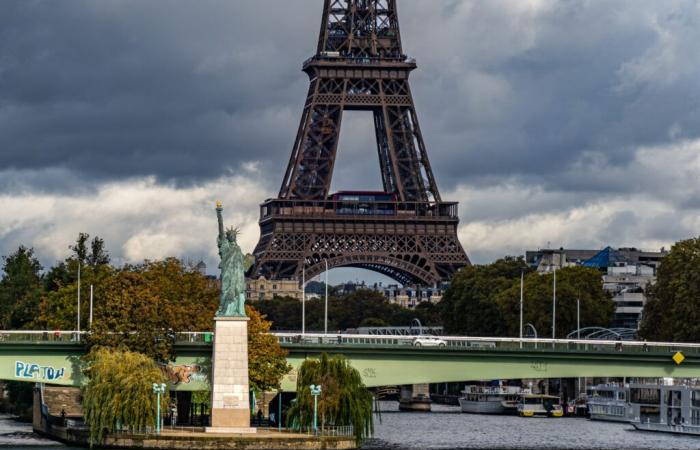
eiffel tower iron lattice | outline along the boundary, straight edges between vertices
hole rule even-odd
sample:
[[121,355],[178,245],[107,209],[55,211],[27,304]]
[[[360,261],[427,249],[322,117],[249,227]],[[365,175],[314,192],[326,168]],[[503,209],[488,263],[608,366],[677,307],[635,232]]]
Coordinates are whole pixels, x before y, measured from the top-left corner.
[[[408,79],[417,64],[403,53],[395,0],[325,0],[317,54],[303,63],[303,71],[310,77],[310,86],[294,146],[278,197],[261,204],[261,238],[254,252],[255,262],[248,274],[252,277],[264,276],[269,279],[300,279],[304,268],[308,279],[321,273],[326,267],[358,267],[382,273],[404,284],[434,285],[449,278],[469,261],[457,237],[458,214],[456,202],[442,202],[430,164],[416,113]],[[344,192],[332,194],[330,190],[343,114],[347,109],[373,112],[383,192]]]

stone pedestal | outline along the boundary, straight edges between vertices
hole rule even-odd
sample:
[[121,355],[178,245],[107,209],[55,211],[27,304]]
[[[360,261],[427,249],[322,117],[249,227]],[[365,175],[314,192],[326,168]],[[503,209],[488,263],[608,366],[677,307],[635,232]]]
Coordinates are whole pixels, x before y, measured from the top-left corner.
[[248,371],[247,323],[249,319],[245,317],[216,317],[215,322],[215,328],[212,367],[212,399],[211,426],[205,431],[215,433],[255,433],[256,429],[250,427],[249,386]]

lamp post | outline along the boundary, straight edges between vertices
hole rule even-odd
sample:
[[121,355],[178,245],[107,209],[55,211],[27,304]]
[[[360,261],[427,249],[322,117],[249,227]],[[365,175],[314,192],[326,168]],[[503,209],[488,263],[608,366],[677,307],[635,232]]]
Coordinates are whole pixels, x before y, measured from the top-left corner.
[[317,421],[318,398],[321,393],[321,385],[310,385],[310,390],[311,394],[314,398],[314,412],[313,425],[314,431],[316,434],[318,430]]
[[[529,323],[528,323],[524,325],[529,328],[533,331],[534,337],[537,341],[538,336],[537,331],[533,324]],[[535,349],[537,349],[537,342],[535,342]]]
[[82,263],[80,258],[78,258],[78,263],[77,286],[77,334],[76,339],[79,343],[80,339],[80,321],[81,299],[81,267]]
[[324,259],[325,267],[325,303],[324,326],[324,334],[327,334],[328,328],[328,264],[327,259]]
[[520,341],[520,348],[524,347],[522,342],[523,336],[523,303],[524,281],[524,272],[525,271],[521,270],[520,291],[520,321],[519,325],[520,335],[519,333]]
[[161,416],[160,406],[161,402],[161,394],[164,394],[167,386],[163,383],[153,383],[153,391],[157,396],[157,405],[156,428],[156,434],[160,434]]
[[553,270],[554,271],[553,275],[553,299],[552,320],[552,340],[556,339],[555,331],[556,329],[556,265]]
[[305,263],[302,267],[302,335],[306,334],[305,333],[305,279]]

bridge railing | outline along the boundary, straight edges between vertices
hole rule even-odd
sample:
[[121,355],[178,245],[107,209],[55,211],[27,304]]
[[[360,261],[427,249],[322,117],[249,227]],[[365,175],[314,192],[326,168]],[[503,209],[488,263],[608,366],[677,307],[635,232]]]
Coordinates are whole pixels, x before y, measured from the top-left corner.
[[[421,336],[433,342],[416,342],[416,336],[388,335],[330,334],[287,332],[274,334],[282,345],[323,346],[328,348],[354,346],[399,347],[403,348],[433,345],[435,349],[447,350],[501,351],[582,352],[603,352],[672,354],[679,351],[686,355],[700,355],[700,344],[686,343],[604,340],[568,339],[498,338],[492,337],[465,337],[447,336],[433,337]],[[0,345],[7,343],[84,343],[90,332],[70,330],[0,330]],[[212,345],[214,338],[213,332],[171,332],[170,338],[177,344],[193,344]]]
[[680,351],[687,355],[700,355],[700,344],[685,343],[631,341],[603,340],[563,339],[504,338],[440,336],[431,343],[416,341],[416,336],[386,336],[372,335],[322,334],[274,333],[281,344],[319,346],[355,346],[424,347],[430,345],[437,349],[452,350],[462,349],[499,351],[584,352],[656,353],[668,354]]

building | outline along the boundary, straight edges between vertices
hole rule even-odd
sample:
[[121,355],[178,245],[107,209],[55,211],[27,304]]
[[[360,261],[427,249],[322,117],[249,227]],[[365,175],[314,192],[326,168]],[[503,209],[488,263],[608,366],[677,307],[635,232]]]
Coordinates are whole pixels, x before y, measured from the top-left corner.
[[646,301],[645,290],[648,285],[655,283],[656,279],[656,271],[661,261],[668,253],[664,248],[657,252],[644,251],[634,248],[623,248],[615,249],[608,247],[602,250],[548,249],[526,252],[526,262],[540,273],[547,273],[564,267],[577,266],[594,267],[602,272],[603,288],[610,293],[615,304],[615,313],[611,324],[611,328],[638,328]]
[[302,299],[302,291],[297,280],[268,280],[263,277],[257,279],[246,279],[246,297],[248,301],[263,300],[270,300],[276,297],[291,297],[300,300]]
[[397,304],[405,308],[413,309],[421,303],[425,302],[429,302],[434,304],[439,302],[442,298],[443,291],[441,289],[429,287],[402,287],[398,285],[391,285],[383,286],[380,284],[373,287],[376,290],[383,293],[390,303]]

